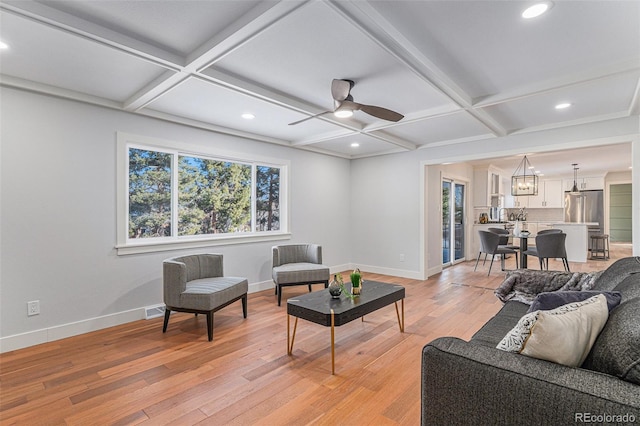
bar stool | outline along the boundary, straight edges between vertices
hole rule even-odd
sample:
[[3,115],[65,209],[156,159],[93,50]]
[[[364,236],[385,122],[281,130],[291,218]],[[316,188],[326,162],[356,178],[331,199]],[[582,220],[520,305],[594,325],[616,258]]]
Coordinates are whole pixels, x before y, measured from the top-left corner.
[[605,260],[610,258],[609,249],[609,238],[608,234],[595,234],[590,236],[591,240],[590,242],[591,250],[591,254],[590,259],[600,259]]

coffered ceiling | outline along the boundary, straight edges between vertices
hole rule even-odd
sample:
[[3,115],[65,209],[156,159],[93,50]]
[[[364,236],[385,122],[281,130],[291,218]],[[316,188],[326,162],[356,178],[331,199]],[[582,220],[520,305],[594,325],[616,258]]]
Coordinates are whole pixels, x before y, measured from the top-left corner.
[[[638,115],[640,67],[640,1],[554,1],[546,14],[527,20],[520,15],[533,2],[511,1],[144,1],[1,1],[0,6],[0,40],[10,46],[0,52],[1,85],[46,93],[258,140],[352,158],[412,150],[436,145],[485,140],[513,134]],[[353,100],[398,111],[406,117],[395,124],[358,112],[346,119],[329,114],[292,126],[287,124],[334,108],[329,85],[334,78],[354,79]],[[569,109],[554,109],[559,102],[571,103]],[[255,115],[253,120],[242,119],[243,112]]]

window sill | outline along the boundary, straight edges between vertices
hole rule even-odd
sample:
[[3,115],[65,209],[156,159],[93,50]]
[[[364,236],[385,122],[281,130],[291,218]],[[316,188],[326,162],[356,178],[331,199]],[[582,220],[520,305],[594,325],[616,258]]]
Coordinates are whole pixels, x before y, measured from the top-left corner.
[[116,246],[117,255],[120,256],[167,251],[185,249],[241,244],[271,241],[287,240],[291,238],[291,233],[269,233],[271,234],[259,235],[225,236],[210,238],[203,238],[184,240],[178,240],[174,239],[159,241],[148,241],[125,244]]

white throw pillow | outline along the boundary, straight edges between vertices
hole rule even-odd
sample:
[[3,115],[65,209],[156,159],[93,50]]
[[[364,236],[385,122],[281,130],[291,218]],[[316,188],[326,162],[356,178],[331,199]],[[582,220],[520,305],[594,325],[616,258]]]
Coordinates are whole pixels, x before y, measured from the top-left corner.
[[546,311],[535,311],[523,316],[518,323],[503,339],[498,345],[498,349],[517,353],[574,367],[581,365],[606,322],[608,318],[608,310],[605,296],[600,294],[584,301],[566,304],[555,309]]

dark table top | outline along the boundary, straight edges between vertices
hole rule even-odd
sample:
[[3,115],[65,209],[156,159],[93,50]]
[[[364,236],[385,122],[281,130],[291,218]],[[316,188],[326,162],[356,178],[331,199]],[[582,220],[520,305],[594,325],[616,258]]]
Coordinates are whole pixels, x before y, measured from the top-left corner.
[[[331,310],[334,310],[335,322],[335,327],[347,323],[404,298],[405,290],[401,285],[390,284],[367,280],[363,284],[361,294],[353,300],[342,294],[339,299],[333,299],[327,289],[306,294],[287,300],[287,314],[295,316],[325,326],[331,326]],[[350,284],[344,284],[347,289],[351,289]]]

